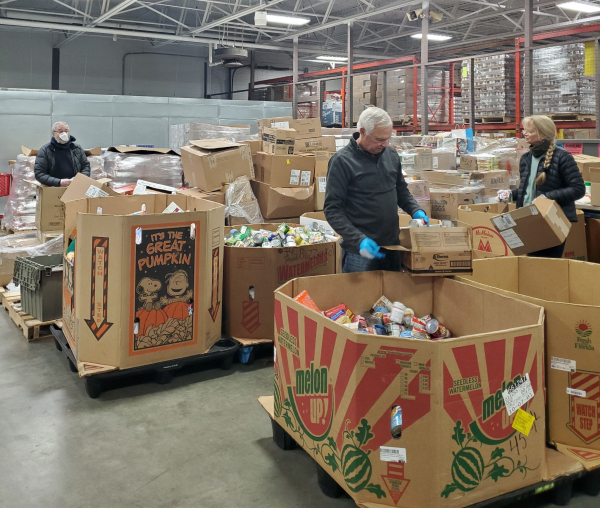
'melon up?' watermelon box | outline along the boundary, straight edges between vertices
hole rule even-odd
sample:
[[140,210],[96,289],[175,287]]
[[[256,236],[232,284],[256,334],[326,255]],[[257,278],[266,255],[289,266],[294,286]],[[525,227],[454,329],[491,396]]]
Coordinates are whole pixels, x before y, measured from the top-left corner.
[[[386,506],[410,508],[463,507],[542,481],[545,453],[545,422],[543,366],[543,308],[450,279],[385,272],[366,272],[294,279],[275,291],[275,334],[276,340],[274,418],[348,493],[358,505],[373,508]],[[343,302],[355,313],[367,312],[382,295],[413,308],[417,317],[431,313],[454,333],[456,338],[434,341],[359,334],[292,299],[305,289],[320,309],[327,310]],[[391,407],[402,407],[402,433],[396,440],[391,433]]]

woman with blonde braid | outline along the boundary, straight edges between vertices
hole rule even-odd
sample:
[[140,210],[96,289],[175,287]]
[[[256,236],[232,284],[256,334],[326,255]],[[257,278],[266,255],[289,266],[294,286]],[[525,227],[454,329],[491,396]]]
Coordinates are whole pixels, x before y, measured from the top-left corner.
[[[572,222],[577,222],[575,201],[585,196],[585,184],[573,156],[565,150],[555,145],[556,127],[554,123],[549,117],[541,115],[534,115],[523,119],[522,123],[524,138],[530,145],[530,151],[521,157],[520,164],[520,185],[518,189],[513,190],[513,199],[516,203],[518,208],[531,205],[535,198],[540,196],[556,201],[561,207],[567,218]],[[557,246],[528,254],[534,257],[562,258],[565,242]]]

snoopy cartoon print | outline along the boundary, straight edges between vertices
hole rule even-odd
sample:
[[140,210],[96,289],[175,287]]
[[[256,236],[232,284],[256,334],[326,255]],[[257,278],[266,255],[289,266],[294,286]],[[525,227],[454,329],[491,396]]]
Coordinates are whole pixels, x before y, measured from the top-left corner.
[[162,287],[162,283],[158,280],[146,277],[145,277],[140,280],[135,291],[138,293],[138,298],[142,304],[142,309],[148,311],[160,309],[161,306],[159,302],[155,302],[158,298],[158,293]]
[[183,270],[179,270],[166,276],[167,285],[166,290],[168,296],[163,296],[160,300],[161,305],[164,305],[164,310],[169,318],[173,318],[181,320],[185,320],[189,315],[190,303],[193,298],[193,290],[189,289],[189,282],[187,273]]

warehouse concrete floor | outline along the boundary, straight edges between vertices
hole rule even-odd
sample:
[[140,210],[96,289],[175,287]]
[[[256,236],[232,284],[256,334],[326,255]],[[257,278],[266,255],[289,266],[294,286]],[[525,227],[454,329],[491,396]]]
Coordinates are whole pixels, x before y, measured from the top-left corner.
[[[132,508],[172,507],[215,508],[255,507],[294,508],[316,507],[349,508],[355,505],[349,497],[329,499],[318,489],[314,461],[301,449],[283,452],[273,443],[269,418],[256,401],[258,396],[272,393],[272,362],[260,358],[251,366],[236,364],[227,372],[218,369],[199,371],[176,377],[168,386],[150,382],[128,386],[104,392],[99,399],[89,399],[81,379],[69,370],[65,357],[57,351],[51,338],[28,344],[4,311],[0,311],[0,507],[5,508],[21,507],[68,508],[105,507]],[[579,508],[599,507],[600,499],[581,495],[573,499],[569,506]],[[527,507],[548,506],[540,499]]]

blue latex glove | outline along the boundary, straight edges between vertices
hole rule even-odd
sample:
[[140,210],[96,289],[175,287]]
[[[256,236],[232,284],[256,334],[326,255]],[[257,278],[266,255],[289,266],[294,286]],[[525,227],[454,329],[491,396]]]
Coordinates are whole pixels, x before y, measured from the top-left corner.
[[429,219],[425,213],[424,211],[420,210],[413,215],[413,219],[423,219],[426,223],[428,227],[429,225]]
[[369,238],[365,238],[359,245],[359,251],[361,256],[370,259],[381,259],[385,257],[385,254],[379,252],[380,248],[375,241]]

